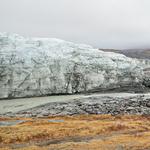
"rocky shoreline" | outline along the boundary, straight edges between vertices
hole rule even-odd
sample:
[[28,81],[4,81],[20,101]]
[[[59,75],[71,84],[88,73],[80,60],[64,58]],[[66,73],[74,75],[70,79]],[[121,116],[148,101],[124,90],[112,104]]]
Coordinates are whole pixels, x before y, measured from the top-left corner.
[[138,96],[123,97],[119,97],[99,96],[92,96],[75,99],[68,102],[55,102],[49,103],[25,110],[14,113],[8,112],[0,115],[2,117],[39,117],[51,115],[64,115],[87,114],[85,113],[92,114],[109,114],[113,115],[118,114],[150,114],[150,98],[145,98],[145,96],[143,95],[136,95]]

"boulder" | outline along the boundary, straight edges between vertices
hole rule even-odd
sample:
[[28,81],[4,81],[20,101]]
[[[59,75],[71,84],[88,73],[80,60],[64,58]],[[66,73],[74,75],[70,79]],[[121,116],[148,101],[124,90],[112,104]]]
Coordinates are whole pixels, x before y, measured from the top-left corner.
[[5,32],[0,32],[0,98],[28,97],[33,96],[39,96],[53,94],[71,94],[81,92],[106,90],[128,86],[135,86],[143,81],[142,77],[143,73],[140,67],[129,58],[121,54],[111,52],[107,53],[91,47],[91,46],[80,44],[76,44],[57,39],[49,38],[24,38],[16,34],[9,33]]

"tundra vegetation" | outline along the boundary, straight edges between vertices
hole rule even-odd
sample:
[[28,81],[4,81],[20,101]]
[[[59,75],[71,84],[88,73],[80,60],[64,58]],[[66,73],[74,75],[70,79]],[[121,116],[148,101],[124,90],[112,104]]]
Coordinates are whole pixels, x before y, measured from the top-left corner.
[[[147,114],[129,114],[131,115],[124,114],[120,114],[112,116],[109,114],[101,114],[97,115],[93,114],[78,114],[73,116],[63,115],[52,115],[44,117],[28,118],[5,118],[1,117],[0,120],[16,120],[16,119],[20,120],[24,119],[24,121],[18,123],[11,126],[0,126],[0,148],[5,150],[14,149],[26,150],[27,149],[44,149],[48,150],[57,149],[95,149],[100,150],[109,149],[113,150],[118,149],[122,150],[127,149],[139,150],[146,149],[150,149],[150,116]],[[49,118],[58,119],[63,121],[58,122],[48,121]],[[38,118],[40,120],[34,120]]]

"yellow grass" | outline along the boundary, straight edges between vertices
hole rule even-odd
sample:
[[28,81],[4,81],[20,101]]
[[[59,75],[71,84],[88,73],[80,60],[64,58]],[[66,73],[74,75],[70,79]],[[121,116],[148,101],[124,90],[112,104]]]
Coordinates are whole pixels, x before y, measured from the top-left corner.
[[[150,147],[150,115],[122,115],[124,114],[113,116],[107,114],[95,115],[82,114],[84,115],[79,115],[69,116],[65,115],[61,116],[49,116],[44,118],[52,118],[65,120],[61,122],[55,122],[43,120],[39,121],[32,120],[32,118],[28,118],[23,122],[7,127],[0,127],[0,145],[6,145],[13,144],[17,144],[27,142],[32,142],[40,140],[49,139],[53,139],[57,137],[83,136],[90,136],[111,134],[118,133],[124,131],[129,131],[142,130],[145,131],[141,133],[127,134],[120,134],[110,137],[105,137],[101,139],[97,139],[91,140],[87,142],[63,142],[59,144],[52,144],[48,146],[39,147],[35,146],[26,147],[20,149],[52,149],[56,148],[64,149],[68,148],[69,149],[108,149],[110,150],[122,148],[123,149],[136,149],[139,147],[147,148]],[[1,118],[1,120],[8,120],[11,118]],[[8,147],[4,149],[9,149]]]

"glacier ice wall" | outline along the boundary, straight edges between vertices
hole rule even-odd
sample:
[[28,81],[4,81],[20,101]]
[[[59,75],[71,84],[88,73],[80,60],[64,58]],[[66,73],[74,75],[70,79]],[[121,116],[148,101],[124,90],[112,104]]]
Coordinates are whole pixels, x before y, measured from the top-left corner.
[[76,44],[57,39],[39,38],[24,38],[16,34],[9,33],[5,32],[0,32],[0,98],[24,97],[31,96],[38,96],[52,94],[64,94],[71,93],[84,92],[94,90],[104,90],[122,87],[123,86],[133,86],[141,82],[143,73],[136,63],[132,62],[132,60],[123,55],[115,53],[110,52],[110,53],[103,52],[88,45]]

